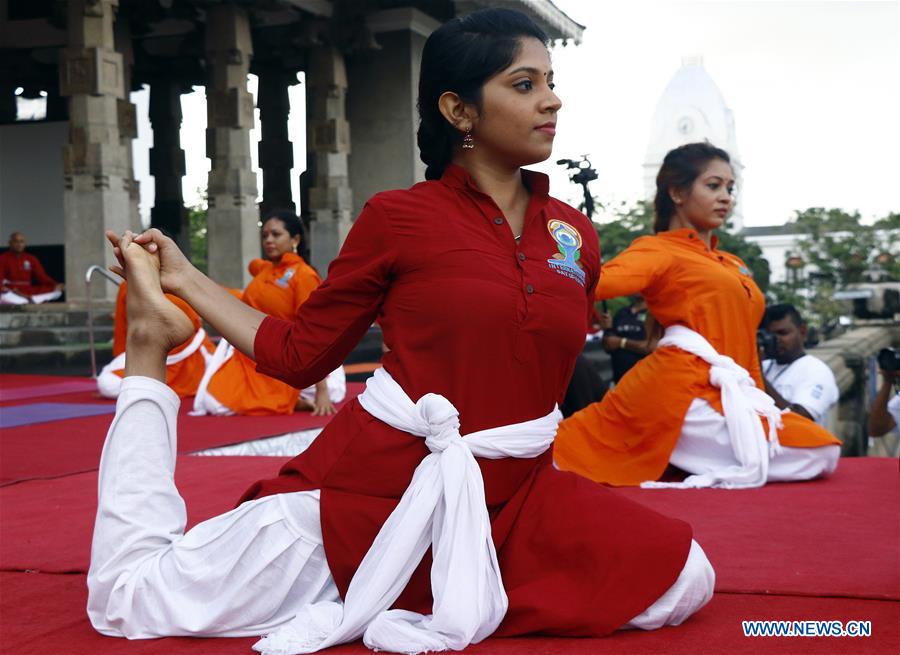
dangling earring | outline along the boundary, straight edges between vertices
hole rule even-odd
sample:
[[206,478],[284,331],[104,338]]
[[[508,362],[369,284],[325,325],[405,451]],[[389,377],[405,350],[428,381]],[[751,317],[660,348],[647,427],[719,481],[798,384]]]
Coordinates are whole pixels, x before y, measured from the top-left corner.
[[475,148],[474,137],[473,139],[471,128],[465,132],[462,144],[462,148],[469,150]]
[[297,244],[293,244],[292,247],[292,249],[295,254],[298,252],[298,248]]

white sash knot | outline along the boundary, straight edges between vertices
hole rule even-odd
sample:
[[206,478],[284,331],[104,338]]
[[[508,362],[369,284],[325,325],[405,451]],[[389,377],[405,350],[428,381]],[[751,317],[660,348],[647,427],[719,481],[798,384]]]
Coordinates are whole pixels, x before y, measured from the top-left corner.
[[[415,469],[411,483],[378,534],[351,581],[343,604],[328,602],[305,606],[292,621],[254,644],[254,649],[266,655],[293,655],[312,652],[361,637],[370,649],[407,653],[460,650],[491,635],[501,623],[509,607],[492,538],[481,472],[475,457],[495,459],[509,457],[534,458],[551,446],[561,417],[558,408],[537,419],[472,433],[462,439],[458,411],[446,397],[429,393],[414,403],[383,367],[368,380],[365,392],[359,396],[360,405],[371,415],[399,430],[424,438],[430,452]],[[434,602],[432,615],[387,609],[395,602],[430,546],[432,550],[431,586]]]
[[[730,442],[738,464],[721,470],[690,476],[680,483],[644,482],[641,486],[647,488],[700,488],[704,487],[743,488],[759,487],[766,483],[770,458],[781,452],[777,430],[782,427],[781,411],[770,396],[756,386],[748,371],[736,363],[731,357],[720,355],[702,335],[684,326],[676,325],[667,328],[659,347],[675,347],[695,355],[710,364],[710,383],[721,390],[722,407]],[[768,424],[768,441],[759,418],[764,417]]]

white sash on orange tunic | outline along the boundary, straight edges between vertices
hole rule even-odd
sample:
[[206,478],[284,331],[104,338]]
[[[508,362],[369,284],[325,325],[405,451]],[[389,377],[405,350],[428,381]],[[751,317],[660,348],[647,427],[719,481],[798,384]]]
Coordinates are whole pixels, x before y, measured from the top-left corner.
[[[659,347],[676,347],[695,355],[710,364],[710,383],[720,389],[723,411],[730,441],[738,464],[707,473],[689,476],[682,482],[645,482],[640,486],[648,488],[700,488],[704,487],[737,488],[751,488],[763,486],[767,481],[770,458],[781,451],[777,431],[782,426],[781,411],[770,396],[758,388],[747,370],[737,364],[732,358],[718,354],[712,346],[702,335],[684,326],[676,325],[667,328]],[[768,424],[768,441],[759,418],[766,417]]]

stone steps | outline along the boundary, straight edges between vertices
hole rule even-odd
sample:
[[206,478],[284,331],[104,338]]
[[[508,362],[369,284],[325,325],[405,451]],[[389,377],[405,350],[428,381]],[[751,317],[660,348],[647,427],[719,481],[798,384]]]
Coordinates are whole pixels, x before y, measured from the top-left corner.
[[[0,329],[18,329],[64,327],[87,327],[87,310],[83,303],[53,303],[45,305],[0,305]],[[106,301],[95,303],[93,307],[93,325],[112,325],[112,316],[114,309],[114,304]]]
[[[0,329],[0,348],[8,348],[42,346],[57,346],[83,344],[89,344],[89,332],[86,326],[65,326],[63,327],[33,328],[13,329]],[[93,326],[95,344],[110,343],[113,336],[113,325],[108,325]]]
[[[54,303],[45,305],[0,306],[0,372],[26,374],[89,375],[91,371],[87,307],[82,303]],[[93,308],[93,325],[95,349],[98,369],[112,359],[111,344],[113,332],[112,318],[113,302],[95,302]]]
[[[0,372],[14,374],[29,374],[89,376],[91,372],[89,347],[87,343],[50,346],[36,346],[5,348],[0,349]],[[95,348],[98,371],[112,359],[111,343],[97,344]]]

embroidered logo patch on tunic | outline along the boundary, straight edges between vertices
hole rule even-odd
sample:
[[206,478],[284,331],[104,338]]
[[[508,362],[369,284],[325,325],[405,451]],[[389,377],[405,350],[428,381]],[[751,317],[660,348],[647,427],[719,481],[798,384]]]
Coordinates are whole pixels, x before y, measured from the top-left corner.
[[289,268],[283,275],[281,278],[276,280],[275,283],[278,286],[282,288],[288,288],[290,279],[292,278],[295,273],[295,269]]
[[557,219],[553,219],[547,222],[548,231],[556,243],[559,250],[548,261],[551,270],[576,281],[583,286],[585,285],[585,274],[578,263],[580,256],[580,249],[583,243],[579,232],[569,224]]

